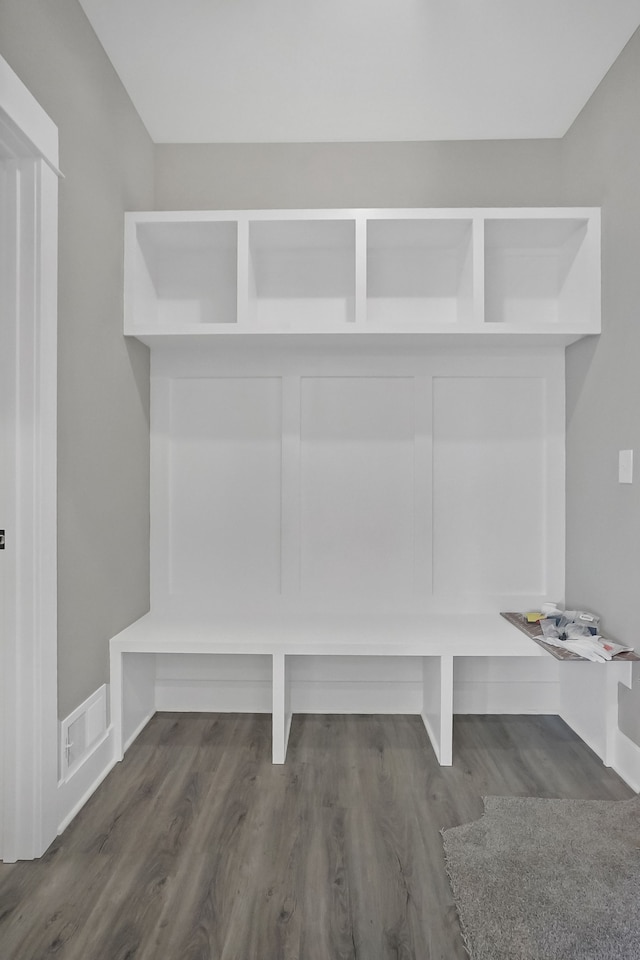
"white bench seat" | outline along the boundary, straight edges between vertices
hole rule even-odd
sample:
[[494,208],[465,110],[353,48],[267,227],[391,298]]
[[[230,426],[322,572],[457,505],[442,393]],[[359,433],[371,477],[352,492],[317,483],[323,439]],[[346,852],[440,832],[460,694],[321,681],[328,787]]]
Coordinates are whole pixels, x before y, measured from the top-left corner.
[[307,614],[196,617],[149,613],[111,639],[111,713],[117,758],[122,759],[126,747],[153,712],[153,654],[263,655],[272,658],[272,685],[273,763],[284,763],[291,720],[289,670],[290,656],[317,656],[416,657],[422,659],[423,701],[422,718],[439,762],[445,766],[452,763],[453,680],[455,657],[549,657],[548,653],[496,614],[445,614],[327,615]]

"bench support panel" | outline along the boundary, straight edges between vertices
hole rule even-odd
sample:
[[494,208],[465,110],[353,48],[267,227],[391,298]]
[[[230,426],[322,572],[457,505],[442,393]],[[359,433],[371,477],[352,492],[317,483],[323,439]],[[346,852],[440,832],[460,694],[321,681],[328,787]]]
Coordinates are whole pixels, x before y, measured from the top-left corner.
[[155,712],[155,655],[147,653],[124,653],[112,647],[110,659],[110,719],[114,735],[114,756],[116,760],[122,760],[128,747]]
[[453,656],[432,656],[423,658],[423,707],[421,715],[430,740],[439,763],[444,766],[452,765],[453,713]]
[[290,688],[290,670],[286,655],[282,654],[274,654],[272,658],[273,664],[272,682],[273,686],[272,715],[272,763],[277,764],[284,764],[285,760],[292,718]]

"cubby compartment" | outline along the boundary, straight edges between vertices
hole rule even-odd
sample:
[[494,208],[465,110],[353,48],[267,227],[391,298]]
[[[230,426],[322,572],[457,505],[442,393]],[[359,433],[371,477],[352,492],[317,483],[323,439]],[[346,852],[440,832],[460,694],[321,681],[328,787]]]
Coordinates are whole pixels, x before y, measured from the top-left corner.
[[355,221],[347,219],[342,220],[317,219],[313,220],[274,220],[249,222],[249,286],[248,321],[250,325],[273,330],[320,330],[345,326],[355,322]]
[[599,273],[599,266],[589,232],[590,222],[585,218],[532,218],[487,219],[485,223],[485,322],[496,324],[509,324],[533,330],[547,326],[588,329],[591,325],[597,333],[599,292],[595,287]]
[[367,224],[367,325],[379,328],[399,328],[406,326],[426,330],[434,326],[459,324],[464,325],[473,322],[473,248],[471,219],[391,219],[369,220]]
[[478,342],[478,337],[498,343],[571,343],[585,335],[600,332],[600,215],[595,208],[440,208],[430,209],[190,211],[142,212],[126,214],[125,332],[151,344],[154,338],[231,336],[239,342],[255,336],[288,334],[303,337],[310,344],[331,335],[361,338],[427,336],[440,345]]
[[129,292],[128,332],[132,333],[141,328],[158,332],[197,329],[204,325],[233,324],[237,317],[237,223],[233,221],[154,221],[132,223],[129,241],[133,248],[128,261],[135,264]]

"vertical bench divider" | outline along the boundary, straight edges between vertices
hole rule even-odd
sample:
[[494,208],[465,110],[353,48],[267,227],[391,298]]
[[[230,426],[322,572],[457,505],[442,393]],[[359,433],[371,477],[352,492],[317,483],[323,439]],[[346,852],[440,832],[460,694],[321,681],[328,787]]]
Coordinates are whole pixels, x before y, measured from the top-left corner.
[[292,717],[290,702],[289,666],[285,653],[273,653],[272,658],[272,763],[281,765],[285,762]]
[[367,298],[367,222],[365,218],[359,216],[355,221],[355,309],[354,314],[355,326],[362,329],[366,328]]
[[453,656],[425,656],[423,660],[423,707],[421,715],[430,740],[439,763],[444,766],[452,765],[453,711]]

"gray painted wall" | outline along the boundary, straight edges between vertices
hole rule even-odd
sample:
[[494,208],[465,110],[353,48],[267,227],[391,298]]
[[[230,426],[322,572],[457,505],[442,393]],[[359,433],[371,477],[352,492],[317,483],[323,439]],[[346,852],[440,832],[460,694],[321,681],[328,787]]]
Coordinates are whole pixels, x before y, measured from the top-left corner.
[[161,210],[178,209],[352,208],[367,207],[515,205],[539,205],[560,203],[560,140],[500,141],[378,143],[175,145],[158,145],[156,152],[156,207]]
[[148,610],[149,600],[148,517],[149,379],[148,350],[140,343],[122,337],[123,261],[123,210],[153,207],[153,145],[76,0],[2,0],[0,7],[0,52],[59,127],[60,165],[67,179],[60,182],[59,258],[59,715],[65,716],[108,678],[108,638]]
[[[567,604],[592,608],[603,616],[607,631],[623,641],[638,645],[638,598],[640,590],[640,111],[640,31],[636,33],[564,138],[562,147],[563,191],[567,203],[602,205],[603,229],[603,332],[599,338],[581,341],[567,350]],[[640,744],[640,685],[632,691],[620,688],[620,728]],[[635,450],[635,475],[633,485],[618,484],[618,450],[630,448]]]

